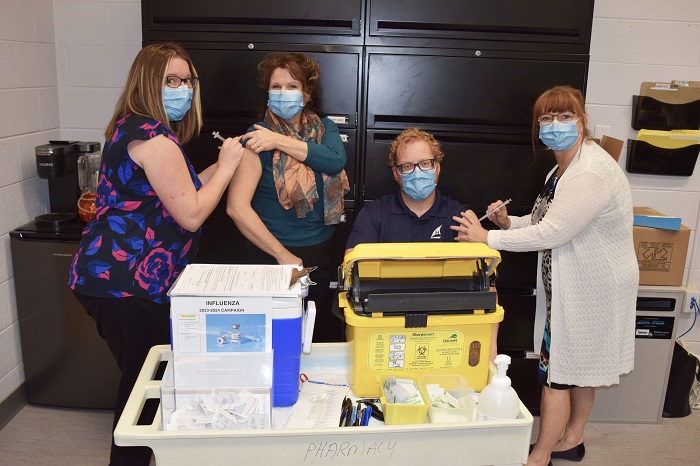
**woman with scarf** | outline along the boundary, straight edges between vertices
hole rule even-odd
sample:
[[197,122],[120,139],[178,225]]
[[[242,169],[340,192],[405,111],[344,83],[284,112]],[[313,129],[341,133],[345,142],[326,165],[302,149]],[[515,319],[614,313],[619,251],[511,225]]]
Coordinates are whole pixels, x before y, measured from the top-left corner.
[[332,296],[328,286],[337,266],[331,259],[331,238],[343,213],[343,197],[350,189],[345,171],[346,155],[337,126],[322,114],[319,107],[321,94],[319,65],[308,56],[300,53],[279,52],[268,55],[258,66],[261,87],[268,90],[268,99],[263,121],[257,122],[241,139],[247,149],[229,188],[227,211],[240,231],[249,241],[250,262],[260,264],[293,264],[318,267],[309,277],[316,284],[310,287],[308,299],[314,301],[318,309],[313,341],[340,341],[342,334],[341,322],[330,314]]

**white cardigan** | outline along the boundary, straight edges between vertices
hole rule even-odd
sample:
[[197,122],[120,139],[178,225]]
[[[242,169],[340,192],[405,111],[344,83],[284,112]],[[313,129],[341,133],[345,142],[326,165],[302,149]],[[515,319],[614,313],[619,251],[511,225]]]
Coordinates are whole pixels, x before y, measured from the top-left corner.
[[[619,376],[633,370],[634,358],[636,300],[639,276],[637,260],[632,238],[633,214],[631,191],[625,175],[615,160],[594,142],[584,142],[580,154],[574,158],[558,182],[554,198],[542,220],[532,226],[530,216],[512,217],[510,230],[488,231],[488,245],[495,249],[520,252],[552,249],[552,296],[549,377],[552,382],[582,386],[605,386],[619,383]],[[541,273],[538,268],[538,314],[546,313]],[[541,335],[544,328],[536,328],[534,333]],[[539,352],[540,339],[535,349]]]

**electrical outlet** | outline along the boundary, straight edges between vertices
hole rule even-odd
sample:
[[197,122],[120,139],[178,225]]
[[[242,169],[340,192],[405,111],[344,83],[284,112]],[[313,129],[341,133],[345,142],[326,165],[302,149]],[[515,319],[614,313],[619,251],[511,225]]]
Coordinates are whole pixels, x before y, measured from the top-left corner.
[[700,301],[700,291],[696,288],[686,288],[684,306],[681,312],[691,313],[699,311]]

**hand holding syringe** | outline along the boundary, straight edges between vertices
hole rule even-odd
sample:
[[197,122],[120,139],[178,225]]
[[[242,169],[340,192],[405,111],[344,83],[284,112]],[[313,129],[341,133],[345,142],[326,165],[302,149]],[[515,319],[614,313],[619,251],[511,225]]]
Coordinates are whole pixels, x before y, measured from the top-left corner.
[[489,211],[484,215],[478,219],[479,221],[480,222],[494,213],[511,202],[512,199],[509,198],[498,206],[493,209]]
[[[212,133],[213,137],[219,139],[223,144],[217,148],[220,150],[218,163],[222,162],[222,156],[225,157],[224,162],[234,162],[234,171],[238,166],[243,155],[244,149],[240,142],[240,137],[230,138],[225,138],[220,135],[218,131],[213,131]],[[233,160],[225,160],[233,156]]]

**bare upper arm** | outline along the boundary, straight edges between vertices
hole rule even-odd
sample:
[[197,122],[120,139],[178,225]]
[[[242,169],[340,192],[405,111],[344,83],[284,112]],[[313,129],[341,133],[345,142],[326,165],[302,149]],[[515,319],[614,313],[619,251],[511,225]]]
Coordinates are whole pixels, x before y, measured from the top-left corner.
[[256,189],[262,174],[262,166],[259,156],[253,151],[246,149],[240,164],[233,177],[230,184],[227,202],[229,206],[234,208],[244,206],[249,206],[251,202]]

